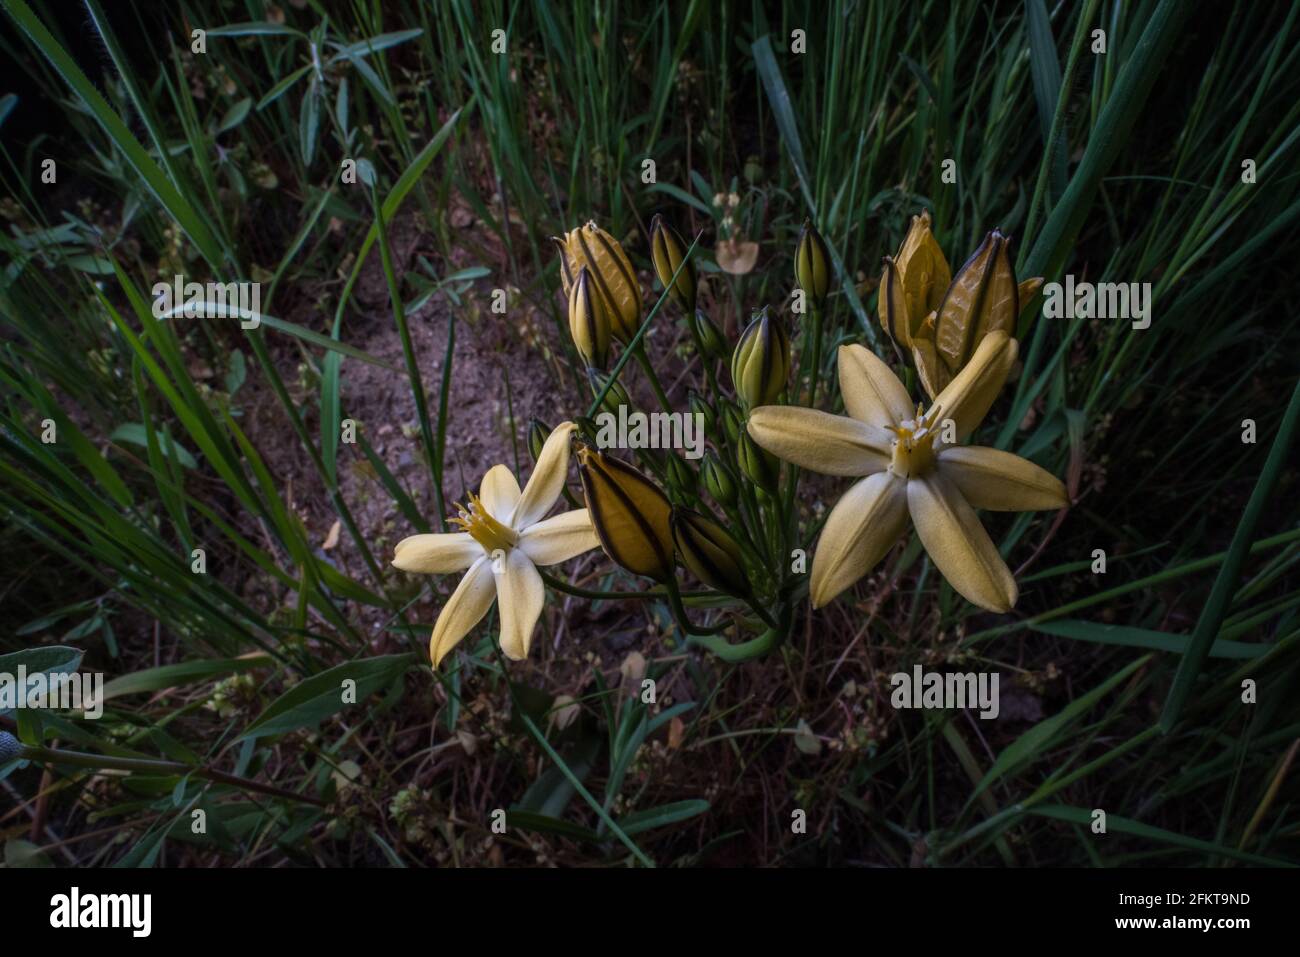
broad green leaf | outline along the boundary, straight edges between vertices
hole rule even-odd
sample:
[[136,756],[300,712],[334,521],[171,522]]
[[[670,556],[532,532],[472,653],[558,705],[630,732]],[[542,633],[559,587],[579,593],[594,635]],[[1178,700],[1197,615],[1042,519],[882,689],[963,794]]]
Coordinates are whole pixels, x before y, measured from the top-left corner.
[[[389,685],[418,660],[415,655],[409,653],[376,657],[348,662],[301,681],[274,701],[245,731],[241,738],[263,737],[317,725],[323,720],[347,708],[365,708],[365,698]],[[355,682],[355,704],[344,703],[344,681]]]
[[[142,423],[126,423],[114,430],[109,437],[112,442],[125,442],[148,449],[148,440],[146,430]],[[185,468],[194,469],[198,468],[198,463],[190,452],[183,447],[173,441],[161,446],[162,454],[170,457],[170,453],[174,453],[175,460]]]
[[[28,678],[38,674],[49,676],[75,674],[79,668],[84,652],[78,648],[54,645],[27,649],[0,656],[0,674],[8,677],[4,684],[8,684],[13,693],[23,690],[16,687],[19,667],[23,667]],[[0,718],[12,714],[17,708],[0,706]]]
[[156,691],[197,681],[208,680],[220,676],[247,671],[274,664],[270,656],[262,653],[256,653],[248,656],[234,659],[215,659],[191,661],[141,670],[109,680],[104,687],[104,700],[131,694]]

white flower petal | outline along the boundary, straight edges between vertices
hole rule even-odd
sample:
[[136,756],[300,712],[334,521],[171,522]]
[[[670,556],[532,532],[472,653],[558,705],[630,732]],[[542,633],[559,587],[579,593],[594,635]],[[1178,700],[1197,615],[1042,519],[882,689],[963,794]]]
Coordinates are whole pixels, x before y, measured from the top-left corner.
[[490,514],[502,524],[511,525],[516,508],[521,496],[519,485],[513,473],[504,465],[498,464],[487,472],[482,480],[479,496]]
[[886,471],[877,473],[856,483],[842,496],[829,515],[817,544],[811,571],[810,596],[814,609],[825,605],[871,570],[905,531],[907,516],[906,482]]
[[529,526],[521,532],[518,547],[537,565],[546,566],[560,563],[599,546],[600,542],[593,525],[588,510],[584,508],[561,513]]
[[934,564],[956,591],[973,604],[991,611],[1005,613],[1013,607],[1017,598],[1017,588],[1013,577],[975,513],[950,481],[938,470],[925,478],[908,480],[908,507],[919,537]]
[[503,558],[493,562],[500,613],[500,645],[503,652],[509,659],[518,660],[527,656],[532,634],[542,610],[545,597],[544,585],[538,572],[530,559],[519,548],[510,550]]
[[852,418],[833,415],[808,408],[789,406],[763,406],[752,410],[748,422],[748,433],[759,445],[779,458],[804,468],[824,474],[844,476],[864,476],[886,469],[890,463],[893,435],[881,427],[869,425]]
[[842,345],[838,351],[839,384],[847,412],[855,419],[875,426],[890,427],[915,417],[915,410],[903,385],[888,365],[871,351],[860,345]]
[[397,543],[392,564],[403,571],[432,574],[441,574],[462,571],[483,555],[483,549],[467,532],[442,534],[421,534],[408,537]]
[[1067,491],[1061,481],[1041,467],[1015,454],[987,447],[961,446],[942,450],[937,456],[939,468],[972,507],[1000,511],[1022,511],[1064,508],[1068,503]]
[[526,484],[514,514],[514,527],[521,531],[544,517],[560,496],[566,480],[570,456],[570,437],[576,426],[570,422],[563,422],[554,429],[544,444],[535,467]]
[[486,556],[475,560],[438,616],[431,638],[430,651],[433,666],[437,668],[444,656],[479,623],[490,608],[496,593],[495,580],[492,571],[492,560]]
[[999,330],[985,335],[969,361],[935,398],[931,408],[938,407],[938,417],[931,419],[942,435],[943,420],[950,419],[955,423],[956,436],[954,444],[960,443],[978,427],[1000,392],[1015,362],[1018,352],[1018,342]]

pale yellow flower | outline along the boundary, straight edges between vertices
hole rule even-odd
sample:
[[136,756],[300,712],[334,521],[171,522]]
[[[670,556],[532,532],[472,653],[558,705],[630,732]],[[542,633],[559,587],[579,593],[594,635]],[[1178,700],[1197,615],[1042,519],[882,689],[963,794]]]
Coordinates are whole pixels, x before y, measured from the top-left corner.
[[1015,581],[973,509],[1020,511],[1061,508],[1067,504],[1066,488],[1054,476],[1020,456],[990,448],[959,445],[978,427],[1004,383],[1017,355],[1018,343],[999,330],[985,335],[968,363],[936,397],[928,412],[913,407],[905,388],[886,363],[862,346],[850,345],[839,348],[839,377],[848,417],[792,406],[762,406],[752,411],[747,429],[756,442],[777,456],[803,468],[831,475],[861,477],[833,507],[818,541],[811,572],[810,595],[814,607],[822,607],[868,572],[906,531],[909,514],[924,547],[937,568],[959,593],[979,607],[998,612],[1008,612],[1018,598]]
[[576,426],[568,422],[560,424],[546,440],[533,472],[522,491],[514,475],[502,464],[487,471],[477,495],[471,494],[469,504],[454,521],[465,530],[459,533],[414,535],[397,543],[393,565],[405,571],[438,574],[467,571],[438,617],[431,637],[430,654],[434,666],[480,622],[496,599],[500,605],[500,647],[508,659],[524,659],[545,600],[544,585],[536,566],[555,565],[600,545],[586,508],[545,517],[562,493],[568,471],[570,435]]

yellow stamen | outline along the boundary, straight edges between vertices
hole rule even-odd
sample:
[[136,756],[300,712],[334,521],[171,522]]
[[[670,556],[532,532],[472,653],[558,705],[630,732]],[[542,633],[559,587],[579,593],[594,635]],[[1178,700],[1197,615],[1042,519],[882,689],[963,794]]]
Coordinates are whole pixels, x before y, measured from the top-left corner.
[[937,405],[926,413],[918,404],[915,421],[906,421],[891,429],[897,437],[892,444],[892,455],[890,471],[902,478],[918,478],[927,474],[933,469],[935,460],[933,445],[937,432],[930,426],[940,411]]
[[468,507],[459,506],[459,516],[449,519],[473,537],[489,554],[498,550],[508,550],[516,545],[518,538],[517,533],[493,517],[478,496],[470,492]]

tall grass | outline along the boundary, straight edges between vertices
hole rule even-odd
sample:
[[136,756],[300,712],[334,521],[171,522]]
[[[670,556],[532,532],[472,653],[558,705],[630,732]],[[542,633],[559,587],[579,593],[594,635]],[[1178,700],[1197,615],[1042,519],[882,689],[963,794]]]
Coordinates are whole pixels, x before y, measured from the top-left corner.
[[[1299,735],[1300,601],[1293,459],[1297,341],[1292,258],[1300,211],[1297,9],[1247,3],[862,3],[366,2],[274,6],[250,0],[237,18],[192,1],[169,13],[90,2],[76,19],[43,4],[3,0],[2,51],[31,78],[21,101],[0,100],[6,215],[0,283],[0,489],[8,652],[70,645],[116,681],[105,721],[15,715],[21,738],[83,755],[54,758],[61,827],[87,831],[110,820],[129,840],[77,844],[79,863],[164,863],[185,852],[227,862],[479,863],[493,807],[509,807],[508,859],[653,863],[839,861],[905,864],[1274,864],[1297,860],[1296,790],[1283,755]],[[595,216],[646,265],[645,223],[664,210],[699,242],[719,318],[789,298],[794,237],[805,216],[817,222],[841,267],[818,363],[829,380],[838,344],[862,340],[892,360],[874,317],[878,269],[921,206],[933,210],[938,240],[957,262],[995,225],[1014,235],[1020,276],[1152,284],[1153,322],[1035,318],[1022,328],[1022,365],[985,438],[1067,476],[1075,504],[1061,525],[1026,515],[993,525],[1024,586],[1018,613],[994,620],[963,604],[915,547],[898,551],[859,597],[798,621],[794,641],[762,663],[733,666],[683,652],[662,605],[644,602],[650,672],[682,690],[673,705],[649,707],[621,692],[609,662],[593,662],[577,721],[561,729],[544,665],[505,668],[482,633],[461,663],[434,674],[423,652],[431,613],[448,593],[422,594],[390,567],[346,492],[345,469],[367,468],[409,528],[436,529],[462,490],[445,468],[460,336],[453,326],[444,356],[420,355],[409,333],[418,298],[467,323],[494,287],[518,292],[508,323],[530,308],[549,318],[535,345],[576,416],[587,405],[564,329],[550,237]],[[890,712],[875,677],[921,663],[998,669],[1043,710],[989,733],[962,713]],[[344,449],[342,380],[362,362],[386,368],[391,387],[414,395],[427,494],[404,486],[368,439]],[[175,271],[199,280],[261,280],[268,294],[261,328],[155,318],[148,290]],[[260,412],[302,453],[347,546],[322,550],[249,422]],[[752,274],[723,274],[713,254],[721,217],[714,194],[739,194],[737,224],[762,249]],[[359,333],[376,318],[401,332],[402,368],[366,353]],[[392,255],[399,225],[428,236],[437,276]],[[345,710],[320,690],[352,677],[371,706]],[[355,295],[362,274],[381,275],[387,305],[376,311]],[[558,657],[598,647],[599,623],[567,635]],[[94,768],[130,770],[132,786],[101,795]],[[1,786],[22,797],[40,775],[11,765]],[[1089,832],[1097,807],[1122,839],[1102,845]],[[195,806],[220,823],[202,838],[184,826]],[[809,835],[788,833],[794,807],[809,810]],[[343,158],[363,160],[357,186],[340,180]],[[44,157],[57,159],[58,187],[40,182]],[[192,28],[206,29],[206,54],[191,52]],[[414,788],[423,811],[393,811]],[[272,598],[244,593],[250,577],[265,583]],[[477,226],[451,225],[463,207]]]

